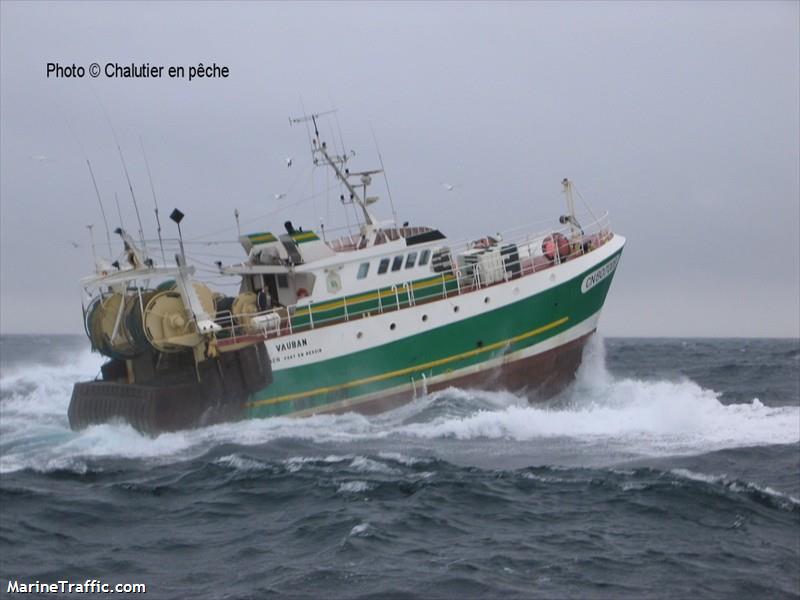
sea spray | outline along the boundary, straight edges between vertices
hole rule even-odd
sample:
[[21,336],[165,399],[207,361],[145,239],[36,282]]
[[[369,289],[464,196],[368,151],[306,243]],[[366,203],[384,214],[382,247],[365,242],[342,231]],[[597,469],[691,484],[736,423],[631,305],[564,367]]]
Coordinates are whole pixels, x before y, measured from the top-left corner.
[[300,439],[322,444],[374,443],[384,440],[402,448],[403,440],[417,444],[424,439],[423,451],[437,453],[437,443],[446,440],[506,440],[535,446],[509,449],[513,452],[554,450],[547,440],[572,440],[569,461],[575,448],[596,460],[605,453],[612,462],[624,456],[656,456],[697,453],[750,445],[796,443],[800,438],[800,410],[797,406],[767,407],[755,399],[747,404],[721,404],[716,393],[686,379],[651,381],[612,376],[606,368],[604,344],[599,337],[587,346],[585,359],[573,386],[552,403],[531,405],[523,395],[452,388],[418,400],[391,413],[371,418],[353,414],[296,419],[282,418],[224,424],[203,429],[164,434],[155,438],[144,437],[125,424],[105,424],[76,433],[69,430],[65,415],[72,383],[98,367],[98,357],[82,352],[62,366],[29,365],[3,378],[1,472],[30,468],[37,470],[85,469],[87,460],[117,458],[150,460],[158,463],[186,460],[224,443],[256,445],[282,439]]

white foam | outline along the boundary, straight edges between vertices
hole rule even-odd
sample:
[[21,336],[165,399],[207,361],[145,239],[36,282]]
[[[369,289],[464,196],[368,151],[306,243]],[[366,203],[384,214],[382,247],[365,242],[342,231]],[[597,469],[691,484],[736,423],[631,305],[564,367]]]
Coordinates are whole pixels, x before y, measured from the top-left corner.
[[349,467],[359,472],[370,473],[393,474],[399,474],[398,470],[394,469],[383,463],[363,456],[355,457]]
[[370,485],[366,482],[357,480],[355,481],[351,481],[340,484],[337,490],[337,493],[357,493],[361,492],[366,491],[370,489]]
[[429,463],[431,459],[413,457],[397,452],[387,452],[383,451],[378,453],[378,456],[383,459],[392,461],[407,466],[423,463]]
[[245,472],[250,471],[261,471],[266,469],[266,465],[256,460],[241,456],[237,454],[231,454],[219,458],[214,461],[215,464],[222,466],[231,468],[237,471],[241,471]]
[[[655,456],[698,453],[741,446],[797,443],[800,439],[800,406],[767,407],[757,399],[748,404],[724,405],[716,393],[690,381],[649,381],[613,378],[605,368],[602,341],[597,339],[589,345],[575,385],[558,406],[529,406],[525,398],[508,393],[450,389],[421,399],[397,411],[371,418],[359,415],[319,416],[301,419],[277,418],[223,424],[203,429],[146,437],[124,424],[104,424],[75,433],[69,430],[66,414],[73,382],[95,376],[102,359],[87,352],[76,355],[69,364],[53,367],[30,365],[0,379],[5,398],[0,404],[0,473],[29,468],[45,471],[64,469],[84,472],[88,460],[108,458],[140,459],[157,462],[172,462],[197,456],[220,444],[257,445],[280,439],[300,439],[316,444],[343,444],[343,452],[315,458],[297,457],[286,462],[290,471],[302,468],[303,460],[349,460],[356,470],[392,473],[395,465],[411,465],[420,460],[397,451],[409,443],[434,454],[445,439],[475,440],[471,451],[485,439],[508,440],[510,453],[535,455],[541,450],[547,451],[548,460],[558,465],[558,447],[573,456]],[[366,443],[377,449],[377,457],[391,464],[367,458],[349,446]]]
[[367,522],[361,523],[353,527],[350,532],[349,536],[357,536],[365,533],[370,528],[370,524]]
[[724,481],[727,476],[726,474],[716,475],[710,475],[691,471],[691,470],[680,468],[670,470],[670,472],[674,475],[687,479],[700,482],[712,484],[718,483]]
[[353,455],[329,455],[325,456],[294,456],[282,461],[286,464],[288,472],[296,472],[302,469],[304,465],[318,463],[333,464],[355,459],[360,458]]
[[[425,439],[450,438],[465,440],[484,438],[523,442],[544,441],[555,438],[569,438],[579,446],[610,449],[648,456],[705,452],[718,449],[757,445],[796,443],[800,440],[800,406],[767,407],[757,399],[748,404],[726,405],[720,402],[718,394],[689,380],[673,381],[647,381],[632,379],[614,379],[605,368],[602,344],[597,339],[589,346],[576,382],[569,395],[569,402],[556,407],[520,405],[512,401],[505,408],[480,410],[457,418],[440,417],[427,422],[407,424],[396,429],[403,434]],[[471,391],[466,393],[480,397],[486,392]],[[498,403],[498,396],[494,393],[492,403]]]
[[712,485],[719,484],[736,493],[752,491],[756,491],[773,498],[782,504],[788,507],[792,505],[796,506],[800,506],[800,499],[788,494],[779,491],[769,486],[762,486],[753,482],[740,482],[735,480],[729,479],[726,474],[707,474],[695,472],[687,469],[674,469],[670,471],[672,474],[689,480],[702,482]]

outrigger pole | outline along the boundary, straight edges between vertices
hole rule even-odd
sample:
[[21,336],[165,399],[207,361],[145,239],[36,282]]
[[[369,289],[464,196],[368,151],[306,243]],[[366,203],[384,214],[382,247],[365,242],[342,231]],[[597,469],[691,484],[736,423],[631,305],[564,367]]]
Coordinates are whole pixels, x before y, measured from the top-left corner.
[[112,250],[109,226],[97,183],[93,171],[88,155],[79,139],[77,135],[70,125],[68,120],[64,117],[64,122],[80,149],[86,162],[97,198],[104,224],[108,247],[108,253],[110,257]]
[[86,161],[87,165],[99,205],[104,223],[108,246],[109,257],[111,255],[112,249],[109,226],[104,208],[96,181],[91,164],[87,156]]
[[154,209],[157,226],[157,232],[163,264],[166,265],[166,261],[161,230],[158,205],[152,177],[141,135],[139,137],[150,185],[154,203]]
[[94,94],[107,120],[119,154],[123,169],[132,199],[139,227],[139,234],[143,252],[147,255],[147,251],[140,214],[129,174],[124,158],[119,141],[108,112],[97,94]]

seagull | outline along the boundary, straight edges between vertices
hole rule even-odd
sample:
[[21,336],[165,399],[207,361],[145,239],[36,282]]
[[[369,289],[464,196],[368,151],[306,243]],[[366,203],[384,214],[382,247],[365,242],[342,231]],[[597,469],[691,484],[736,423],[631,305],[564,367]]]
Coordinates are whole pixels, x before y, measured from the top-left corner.
[[290,156],[285,159],[286,161],[287,167],[291,167],[293,162],[293,157]]
[[286,197],[286,193],[275,193],[277,194],[273,194],[275,200],[279,200]]
[[443,188],[449,192],[451,192],[460,187],[460,184],[452,184],[444,182],[441,183],[441,184]]

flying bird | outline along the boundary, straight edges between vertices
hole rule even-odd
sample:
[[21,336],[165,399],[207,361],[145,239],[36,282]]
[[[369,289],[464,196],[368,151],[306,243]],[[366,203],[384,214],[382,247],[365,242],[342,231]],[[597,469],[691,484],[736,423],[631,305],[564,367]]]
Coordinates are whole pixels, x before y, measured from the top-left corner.
[[460,187],[461,187],[460,184],[452,184],[444,182],[440,183],[444,189],[449,192],[451,192]]
[[277,194],[273,194],[275,200],[279,200],[286,197],[286,193],[275,193]]
[[293,157],[290,156],[285,159],[286,161],[287,167],[291,167],[293,162]]

